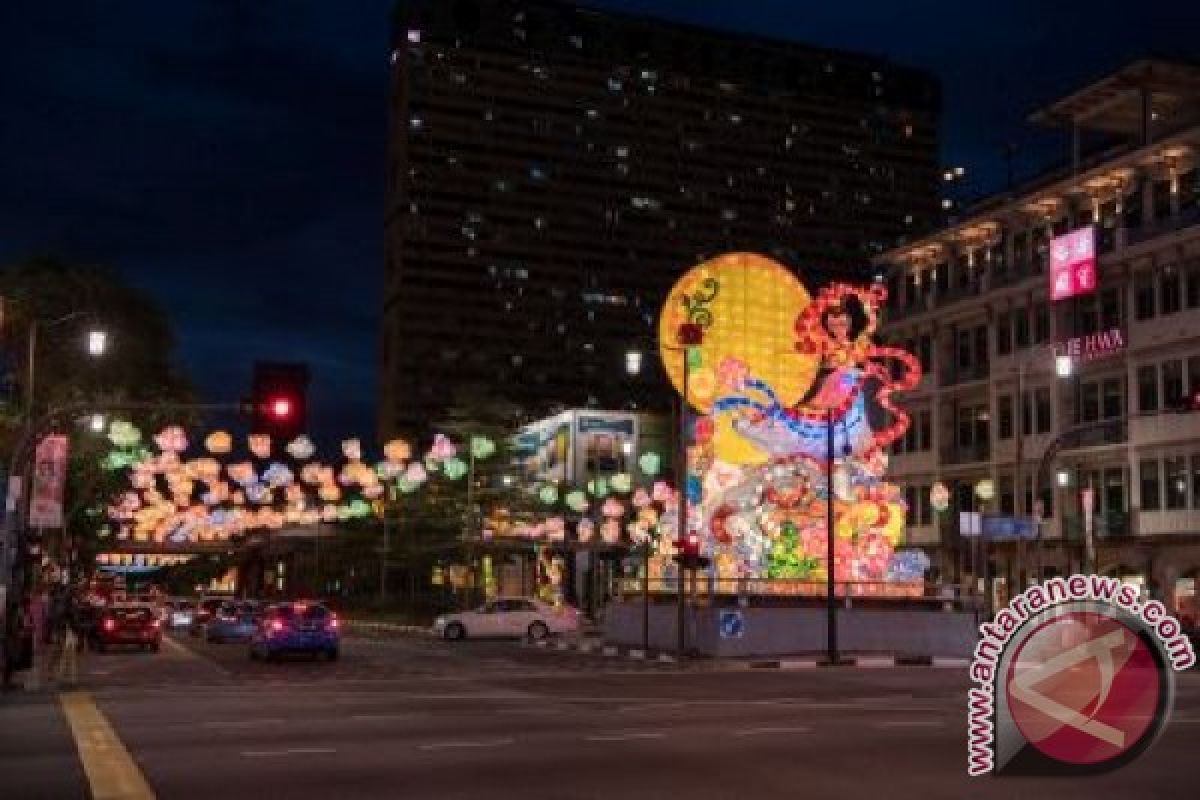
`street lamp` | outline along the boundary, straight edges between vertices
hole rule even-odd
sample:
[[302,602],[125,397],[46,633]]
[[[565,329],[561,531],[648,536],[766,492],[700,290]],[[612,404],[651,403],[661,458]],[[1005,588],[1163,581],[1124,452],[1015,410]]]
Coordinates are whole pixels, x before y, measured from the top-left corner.
[[642,365],[642,355],[641,351],[631,350],[625,353],[625,365],[626,373],[630,376],[635,376],[640,374]]
[[1071,377],[1073,370],[1073,361],[1070,356],[1064,355],[1058,355],[1055,359],[1055,370],[1058,377],[1063,378]]
[[1064,488],[1068,487],[1070,483],[1070,473],[1065,469],[1059,469],[1056,473],[1056,480],[1059,487]]
[[99,357],[105,354],[107,347],[107,331],[100,329],[92,329],[88,331],[87,342],[87,348],[88,354],[94,357]]
[[89,422],[89,426],[91,431],[98,434],[103,433],[106,427],[106,419],[104,414],[96,413],[91,415]]

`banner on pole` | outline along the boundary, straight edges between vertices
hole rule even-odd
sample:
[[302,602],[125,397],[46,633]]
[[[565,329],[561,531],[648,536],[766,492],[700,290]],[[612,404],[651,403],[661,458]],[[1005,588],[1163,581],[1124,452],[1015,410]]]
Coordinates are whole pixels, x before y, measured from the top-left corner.
[[63,526],[63,502],[67,468],[67,452],[68,444],[66,435],[54,434],[44,437],[38,444],[35,455],[29,518],[29,526],[35,528],[58,528]]

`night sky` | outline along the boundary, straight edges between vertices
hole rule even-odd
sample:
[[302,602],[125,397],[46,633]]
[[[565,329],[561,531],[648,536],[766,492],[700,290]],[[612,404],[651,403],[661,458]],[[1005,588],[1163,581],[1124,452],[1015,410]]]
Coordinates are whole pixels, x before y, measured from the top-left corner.
[[[211,400],[229,400],[247,389],[255,358],[308,361],[313,368],[312,421],[326,433],[373,435],[377,316],[380,309],[390,0],[123,0],[116,2],[9,0],[0,10],[0,262],[47,252],[110,265],[160,299],[180,332],[182,362]],[[1200,59],[1200,9],[1192,2],[932,2],[928,0],[824,3],[790,0],[597,0],[594,5],[871,53],[935,72],[944,85],[943,157],[947,164],[966,164],[975,194],[1003,187],[1005,141],[1018,142],[1018,176],[1066,154],[1054,137],[1034,137],[1020,124],[1030,109],[1124,62],[1149,53]]]

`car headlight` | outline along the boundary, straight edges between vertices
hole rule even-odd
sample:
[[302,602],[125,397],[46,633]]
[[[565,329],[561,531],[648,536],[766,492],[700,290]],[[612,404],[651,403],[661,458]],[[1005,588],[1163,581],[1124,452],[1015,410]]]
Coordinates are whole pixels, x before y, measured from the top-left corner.
[[440,616],[435,619],[434,624],[434,628],[444,628],[447,621],[445,617]]

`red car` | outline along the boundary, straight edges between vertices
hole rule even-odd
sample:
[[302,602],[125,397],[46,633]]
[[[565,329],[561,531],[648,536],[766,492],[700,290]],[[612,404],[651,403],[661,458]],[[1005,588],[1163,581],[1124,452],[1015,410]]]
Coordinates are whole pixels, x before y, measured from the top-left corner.
[[102,653],[110,646],[129,645],[157,652],[160,648],[162,638],[161,623],[152,606],[145,604],[115,604],[104,609],[99,616],[92,631],[92,647]]

